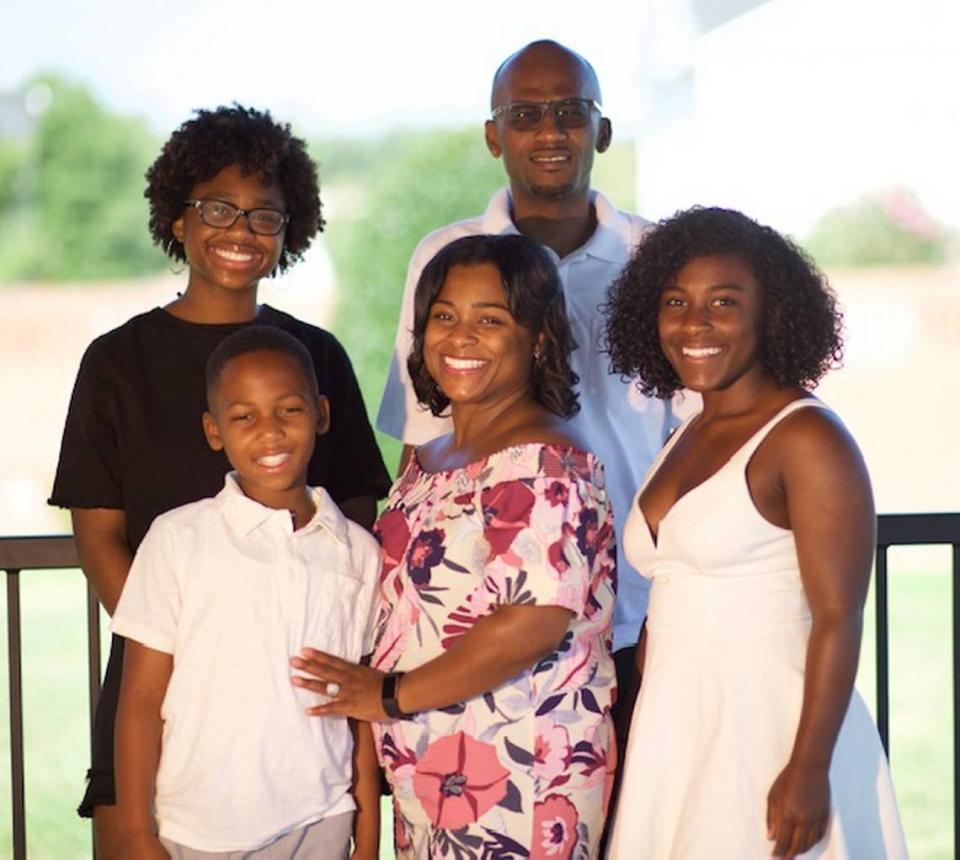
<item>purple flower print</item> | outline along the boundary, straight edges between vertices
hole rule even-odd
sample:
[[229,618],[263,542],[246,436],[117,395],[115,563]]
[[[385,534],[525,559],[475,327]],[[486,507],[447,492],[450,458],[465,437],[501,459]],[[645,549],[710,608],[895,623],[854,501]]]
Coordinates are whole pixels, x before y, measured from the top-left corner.
[[410,579],[418,588],[429,585],[431,577],[431,571],[444,557],[444,545],[445,533],[440,528],[417,533],[412,539],[407,554],[407,568]]

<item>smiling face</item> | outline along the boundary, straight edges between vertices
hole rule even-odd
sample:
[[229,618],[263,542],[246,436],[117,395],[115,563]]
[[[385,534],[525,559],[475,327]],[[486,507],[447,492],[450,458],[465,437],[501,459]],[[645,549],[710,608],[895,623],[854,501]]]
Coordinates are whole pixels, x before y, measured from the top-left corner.
[[[486,122],[486,140],[488,148],[495,157],[502,156],[516,206],[535,208],[538,202],[564,200],[585,196],[589,191],[594,151],[602,152],[610,145],[610,122],[594,110],[583,128],[559,128],[551,112],[547,110],[538,128],[528,131],[519,131],[512,128],[504,115]],[[528,47],[511,60],[499,76],[493,92],[493,107],[520,102],[553,102],[573,98],[600,100],[599,86],[592,71],[581,58],[557,45],[540,43]]]
[[763,289],[750,266],[737,255],[711,255],[694,258],[680,269],[672,283],[668,284],[661,295],[658,317],[659,336],[662,351],[680,378],[683,386],[699,392],[723,391],[743,381],[755,381],[767,375],[762,363],[760,349],[763,318]]
[[299,363],[291,356],[273,350],[261,350],[237,356],[226,363],[210,396],[210,410],[203,415],[204,431],[213,450],[224,450],[231,464],[238,474],[238,483],[247,496],[269,507],[293,509],[305,491],[307,469],[314,447],[316,435],[326,432],[329,425],[329,412],[326,398],[318,394]]
[[[246,216],[240,216],[230,228],[216,228],[204,224],[197,209],[186,206],[183,214],[172,226],[173,234],[183,245],[190,271],[187,290],[194,295],[216,293],[222,290],[255,290],[260,279],[272,272],[277,265],[283,248],[284,231],[275,236],[258,235],[250,231]],[[268,208],[286,211],[284,198],[279,186],[265,186],[258,175],[244,175],[239,165],[229,165],[211,179],[194,186],[190,195],[191,200],[213,199],[225,201],[243,209]]]
[[508,301],[499,270],[492,263],[474,265],[456,265],[451,268],[437,297],[431,306],[423,342],[424,361],[428,372],[455,408],[467,404],[494,406],[530,392],[534,349],[537,338],[532,331],[516,322],[508,308]]

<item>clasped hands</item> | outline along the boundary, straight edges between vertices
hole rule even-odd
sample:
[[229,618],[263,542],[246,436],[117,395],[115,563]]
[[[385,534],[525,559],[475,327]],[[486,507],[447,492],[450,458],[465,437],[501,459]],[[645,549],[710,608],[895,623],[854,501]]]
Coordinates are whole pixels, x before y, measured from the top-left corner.
[[381,693],[384,673],[371,667],[356,664],[311,648],[304,648],[299,656],[291,657],[290,664],[293,668],[311,677],[293,675],[291,681],[296,686],[322,695],[328,699],[324,704],[312,706],[305,711],[312,716],[343,716],[369,722],[384,721],[388,718],[382,707]]

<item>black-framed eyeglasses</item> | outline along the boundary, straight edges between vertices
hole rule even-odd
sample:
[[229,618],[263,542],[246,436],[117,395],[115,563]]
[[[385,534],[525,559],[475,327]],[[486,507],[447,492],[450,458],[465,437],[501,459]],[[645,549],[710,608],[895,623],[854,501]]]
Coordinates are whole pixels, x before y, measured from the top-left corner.
[[197,210],[203,223],[211,227],[225,229],[233,226],[241,215],[245,216],[250,230],[256,234],[271,236],[279,234],[291,218],[288,214],[272,208],[263,208],[243,209],[231,203],[213,198],[184,201],[185,205],[191,206]]
[[515,102],[498,106],[492,112],[492,118],[496,119],[502,116],[512,129],[519,131],[532,131],[539,128],[548,110],[552,115],[557,126],[562,129],[576,129],[585,127],[589,121],[593,111],[601,112],[601,105],[593,99],[571,98],[546,102]]

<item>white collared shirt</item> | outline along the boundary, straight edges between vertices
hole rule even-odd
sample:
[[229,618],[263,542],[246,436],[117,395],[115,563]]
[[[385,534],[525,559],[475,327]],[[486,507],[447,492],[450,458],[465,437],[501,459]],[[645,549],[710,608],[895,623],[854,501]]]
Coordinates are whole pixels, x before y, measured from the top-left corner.
[[[679,395],[674,402],[644,397],[632,384],[609,372],[609,356],[600,350],[605,323],[600,307],[606,300],[608,288],[624,268],[648,224],[643,218],[616,210],[603,194],[593,191],[590,196],[598,219],[595,231],[586,243],[562,259],[551,248],[545,248],[558,267],[571,329],[578,346],[571,356],[571,365],[579,377],[580,410],[570,423],[604,464],[608,493],[613,504],[618,540],[618,592],[613,625],[614,650],[636,643],[646,611],[649,584],[625,560],[620,539],[633,496],[662,444],[683,416],[697,410],[700,398]],[[465,235],[518,233],[512,219],[509,191],[502,188],[492,199],[483,215],[443,227],[422,239],[411,258],[402,300],[393,356],[377,419],[378,429],[411,445],[419,445],[451,431],[449,418],[437,418],[418,403],[405,364],[411,348],[416,284],[425,265],[442,247]]]
[[311,490],[317,511],[308,524],[294,532],[290,512],[263,506],[244,495],[231,474],[219,495],[177,508],[157,517],[137,552],[111,625],[112,632],[174,656],[174,667],[161,709],[163,724],[162,751],[156,786],[156,808],[160,836],[201,851],[222,852],[255,848],[303,824],[354,809],[351,788],[352,737],[346,719],[309,717],[303,712],[317,697],[291,685],[288,660],[307,645],[356,661],[372,650],[380,553],[375,539],[362,528],[346,519],[322,488]]

